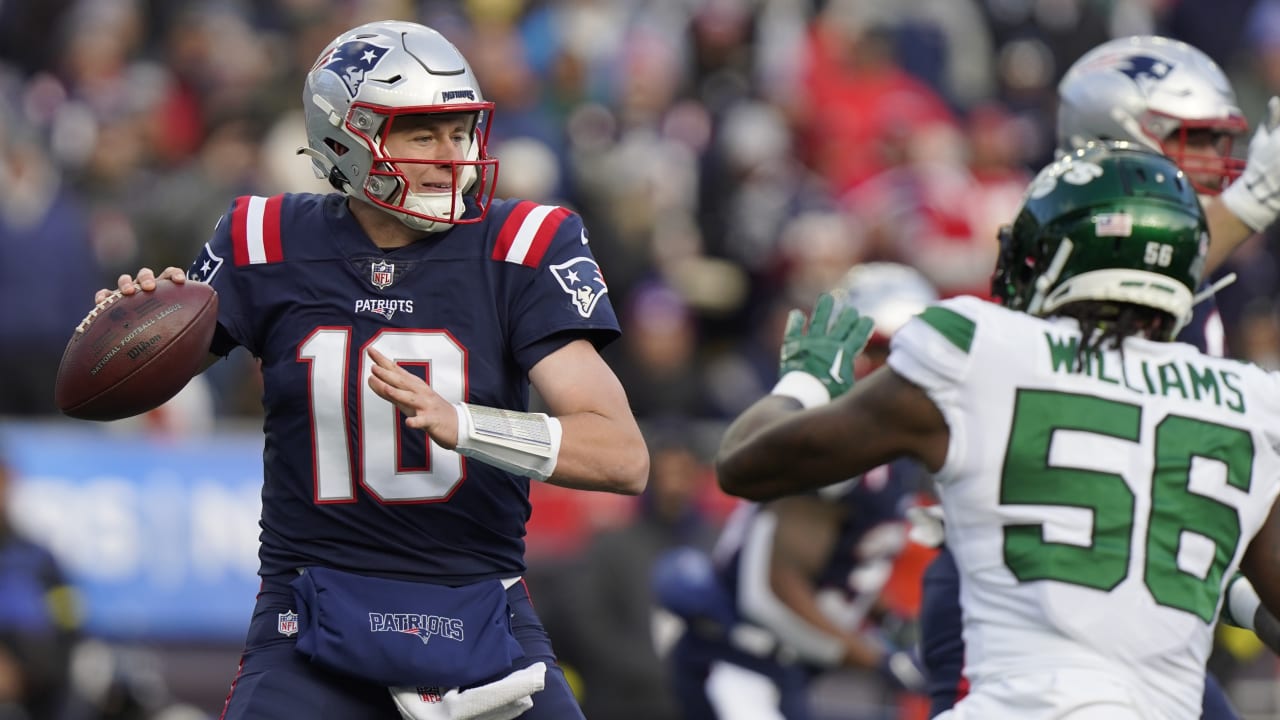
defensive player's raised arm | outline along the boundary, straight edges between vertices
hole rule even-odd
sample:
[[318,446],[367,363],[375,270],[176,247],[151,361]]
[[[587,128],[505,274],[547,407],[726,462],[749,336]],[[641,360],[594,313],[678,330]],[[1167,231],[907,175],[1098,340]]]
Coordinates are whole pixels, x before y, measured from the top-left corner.
[[1272,97],[1269,102],[1266,116],[1260,120],[1248,148],[1247,164],[1244,173],[1218,196],[1209,198],[1204,203],[1204,210],[1209,226],[1211,240],[1206,259],[1206,275],[1220,266],[1233,250],[1256,232],[1262,232],[1274,222],[1280,210],[1280,98]]
[[859,381],[852,391],[828,404],[804,410],[796,400],[775,394],[760,399],[732,424],[723,438],[716,463],[720,487],[730,494],[761,501],[833,484],[903,456],[916,457],[932,470],[940,468],[946,453],[949,432],[943,416],[924,391],[886,366]]
[[569,343],[539,361],[530,371],[530,380],[551,413],[561,424],[562,438],[554,471],[547,481],[552,484],[582,489],[638,494],[643,491],[647,482],[649,461],[648,451],[620,381],[589,341],[580,338]]
[[939,410],[924,391],[885,366],[853,385],[852,360],[865,343],[871,327],[850,307],[829,323],[833,303],[828,295],[818,300],[806,333],[803,315],[793,310],[784,336],[781,355],[781,379],[771,394],[760,399],[731,424],[723,437],[717,460],[718,482],[727,493],[753,499],[768,499],[836,483],[905,455],[914,456],[936,471],[942,464],[947,449],[948,428]]

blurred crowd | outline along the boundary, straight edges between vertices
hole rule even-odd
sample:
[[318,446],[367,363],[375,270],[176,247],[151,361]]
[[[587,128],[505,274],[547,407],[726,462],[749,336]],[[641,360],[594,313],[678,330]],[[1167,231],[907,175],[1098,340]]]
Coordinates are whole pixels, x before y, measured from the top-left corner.
[[[1212,4],[1171,0],[688,0],[472,0],[449,2],[393,0],[8,0],[0,7],[0,308],[0,341],[17,351],[0,356],[0,414],[50,414],[52,378],[69,332],[87,310],[93,290],[144,264],[187,266],[235,195],[328,190],[294,151],[304,143],[299,93],[315,51],[342,29],[378,17],[416,19],[439,29],[469,56],[494,112],[492,146],[501,163],[499,194],[567,205],[583,215],[627,332],[608,357],[626,383],[638,417],[728,418],[771,384],[781,310],[808,302],[858,261],[892,260],[918,267],[947,295],[987,290],[997,226],[1011,217],[1029,173],[1052,156],[1056,80],[1084,50],[1117,34],[1159,32],[1192,42],[1217,60],[1231,75],[1247,117],[1259,118],[1266,98],[1280,89],[1280,0],[1226,0]],[[1244,280],[1222,298],[1238,355],[1275,362],[1274,264],[1264,242],[1236,257]],[[252,359],[236,355],[207,374],[213,390],[199,403],[215,417],[254,416],[259,410]]]
[[[68,334],[90,308],[93,291],[142,266],[188,266],[236,195],[329,190],[294,151],[305,144],[300,99],[303,78],[318,50],[345,28],[374,19],[412,19],[439,29],[469,57],[486,98],[496,103],[490,147],[501,162],[497,194],[568,206],[582,215],[626,334],[606,351],[642,423],[725,422],[773,385],[785,310],[807,305],[855,264],[883,259],[916,267],[945,295],[988,292],[998,225],[1011,220],[1027,180],[1053,153],[1056,83],[1070,63],[1100,41],[1127,34],[1157,33],[1191,42],[1216,60],[1231,78],[1246,117],[1256,123],[1269,97],[1280,92],[1280,0],[417,0],[0,0],[0,346],[0,416],[39,418],[53,415],[52,384]],[[622,561],[598,548],[584,562],[602,573],[638,568],[675,537],[714,535],[686,513],[700,510],[713,526],[724,508],[703,510],[715,433],[683,433],[687,453],[654,465],[674,478],[644,499],[631,533],[603,540],[636,556]],[[1260,236],[1247,243],[1223,268],[1241,279],[1219,294],[1230,354],[1280,370],[1276,244]],[[171,429],[257,418],[259,389],[253,359],[237,351],[184,392],[188,411],[146,420]],[[581,602],[615,586],[589,574],[575,605],[589,621],[594,604]],[[669,507],[660,495],[669,484],[676,496]]]

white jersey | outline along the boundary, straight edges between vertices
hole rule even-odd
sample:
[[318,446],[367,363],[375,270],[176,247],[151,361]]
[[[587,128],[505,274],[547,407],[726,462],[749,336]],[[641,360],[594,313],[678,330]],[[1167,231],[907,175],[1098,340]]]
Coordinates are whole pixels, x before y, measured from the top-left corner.
[[1225,586],[1280,491],[1280,377],[1249,364],[1202,355],[1194,346],[1129,338],[1122,348],[1093,355],[1081,370],[1075,365],[1080,332],[1075,319],[1040,319],[967,296],[933,305],[894,334],[889,364],[897,373],[923,388],[942,412],[951,433],[945,464],[935,477],[945,514],[947,540],[961,572],[967,673],[974,695],[1020,674],[1070,669],[1097,671],[1118,682],[1139,712],[1154,719],[1200,718],[1205,666]]

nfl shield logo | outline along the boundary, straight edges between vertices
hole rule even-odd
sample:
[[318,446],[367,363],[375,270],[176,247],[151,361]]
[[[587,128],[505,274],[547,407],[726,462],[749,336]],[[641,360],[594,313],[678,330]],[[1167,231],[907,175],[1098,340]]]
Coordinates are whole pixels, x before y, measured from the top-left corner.
[[294,612],[291,611],[278,614],[278,632],[283,635],[290,636],[297,634],[298,630],[298,614]]
[[375,288],[380,289],[384,289],[390,286],[394,281],[394,265],[380,260],[372,265],[371,276],[371,281]]
[[443,700],[443,689],[434,685],[429,687],[417,687],[416,690],[420,699],[423,703],[432,704],[441,703]]

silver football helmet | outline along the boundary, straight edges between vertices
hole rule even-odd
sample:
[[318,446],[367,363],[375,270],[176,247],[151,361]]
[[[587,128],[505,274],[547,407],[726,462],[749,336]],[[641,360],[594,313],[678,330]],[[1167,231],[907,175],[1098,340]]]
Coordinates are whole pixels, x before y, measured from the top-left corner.
[[869,262],[856,265],[846,272],[832,292],[837,308],[850,306],[873,321],[873,331],[869,344],[886,344],[893,334],[911,318],[939,299],[936,289],[922,273],[909,266],[891,262]]
[[[303,95],[308,146],[298,151],[311,157],[316,174],[350,196],[392,214],[411,227],[433,233],[457,224],[478,223],[487,212],[494,191],[498,161],[488,155],[487,144],[493,103],[484,101],[472,69],[456,47],[435,30],[412,22],[380,21],[359,26],[337,37],[322,51],[306,78]],[[430,160],[388,156],[384,140],[397,118],[409,115],[469,113],[474,117],[470,140],[462,160]],[[452,192],[414,192],[401,168],[411,163],[451,166]],[[464,195],[474,188],[479,214],[465,219]]]
[[1216,194],[1243,170],[1244,161],[1231,156],[1232,141],[1247,130],[1247,122],[1237,106],[1233,89],[1219,66],[1203,52],[1181,41],[1150,35],[1119,38],[1099,45],[1078,59],[1068,70],[1058,86],[1059,101],[1057,135],[1059,150],[1070,151],[1095,140],[1128,140],[1169,156],[1186,174],[1199,193]]

